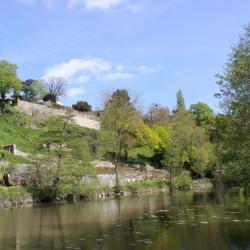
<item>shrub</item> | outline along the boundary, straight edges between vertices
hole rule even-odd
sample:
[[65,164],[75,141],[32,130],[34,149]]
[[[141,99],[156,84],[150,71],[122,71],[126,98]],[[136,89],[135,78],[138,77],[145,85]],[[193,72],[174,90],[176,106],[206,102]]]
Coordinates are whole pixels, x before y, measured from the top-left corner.
[[137,192],[140,189],[147,189],[153,188],[151,189],[158,188],[163,188],[167,186],[167,183],[163,180],[159,180],[155,181],[151,181],[137,182],[129,183],[125,185],[124,189],[129,191],[133,193]]
[[190,175],[190,172],[186,171],[182,171],[184,172],[181,172],[179,176],[174,177],[172,183],[174,189],[184,190],[188,190],[192,188],[193,181]]
[[19,187],[1,187],[0,185],[0,201],[7,202],[19,202],[23,200],[31,197],[31,194],[27,192],[27,190],[23,188]]
[[84,101],[78,101],[76,104],[72,105],[72,108],[78,111],[83,112],[88,112],[92,111],[92,107],[91,106],[88,102]]

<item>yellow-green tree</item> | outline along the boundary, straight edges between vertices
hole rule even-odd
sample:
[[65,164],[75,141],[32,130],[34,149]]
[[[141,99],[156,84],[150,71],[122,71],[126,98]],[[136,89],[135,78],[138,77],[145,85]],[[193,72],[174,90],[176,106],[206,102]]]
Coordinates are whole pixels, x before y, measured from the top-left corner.
[[104,107],[104,111],[102,115],[101,122],[102,128],[107,131],[110,135],[112,151],[114,155],[113,161],[115,165],[116,180],[117,187],[119,183],[118,170],[119,164],[124,156],[126,158],[129,150],[133,145],[135,141],[135,126],[138,115],[136,110],[131,101],[127,90],[123,89],[122,90],[118,89],[105,101]]
[[6,98],[6,94],[10,93],[12,91],[20,89],[22,88],[21,82],[17,76],[17,65],[9,63],[8,61],[4,60],[0,60],[0,93],[1,101],[3,104]]
[[64,116],[51,117],[44,125],[41,129],[40,133],[34,144],[33,165],[35,171],[33,187],[37,193],[38,197],[44,200],[52,200],[65,195],[78,193],[82,178],[86,174],[91,170],[89,164],[90,158],[89,149],[87,143],[78,127],[74,123],[71,115],[66,115]]

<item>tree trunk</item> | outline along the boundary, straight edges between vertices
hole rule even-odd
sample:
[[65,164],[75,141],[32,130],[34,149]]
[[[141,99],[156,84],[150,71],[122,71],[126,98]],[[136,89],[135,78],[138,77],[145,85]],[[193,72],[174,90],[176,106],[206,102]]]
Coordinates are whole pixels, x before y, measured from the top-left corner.
[[6,97],[7,96],[3,93],[1,93],[1,98],[3,102],[5,101]]
[[171,193],[173,190],[174,190],[172,182],[172,172],[170,169],[169,174],[169,187]]
[[5,103],[6,95],[4,93],[1,93],[0,97],[1,95],[0,104],[0,109],[4,110],[5,108]]
[[115,169],[116,181],[116,185],[118,188],[119,184],[119,180],[118,169],[118,162],[116,162],[115,165]]

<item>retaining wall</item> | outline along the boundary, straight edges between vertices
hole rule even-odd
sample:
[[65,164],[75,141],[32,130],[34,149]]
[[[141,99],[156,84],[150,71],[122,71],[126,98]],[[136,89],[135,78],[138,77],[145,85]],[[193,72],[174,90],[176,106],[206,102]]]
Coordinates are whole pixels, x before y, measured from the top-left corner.
[[100,129],[100,123],[98,120],[98,118],[95,113],[92,112],[88,113],[90,112],[83,113],[85,112],[79,112],[72,109],[66,108],[59,109],[51,108],[41,104],[33,103],[20,100],[18,100],[16,106],[18,110],[34,117],[47,118],[51,116],[65,115],[69,112],[71,112],[72,113],[74,117],[73,118],[76,124],[80,126],[89,128],[94,129]]

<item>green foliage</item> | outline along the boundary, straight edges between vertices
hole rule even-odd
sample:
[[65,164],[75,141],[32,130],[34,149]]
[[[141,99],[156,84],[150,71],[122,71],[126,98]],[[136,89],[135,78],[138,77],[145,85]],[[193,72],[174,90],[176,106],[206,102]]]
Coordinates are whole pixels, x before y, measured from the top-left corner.
[[[154,150],[159,148],[160,138],[158,134],[155,130],[154,128],[151,128],[140,119],[137,119],[136,123],[135,130],[136,146],[139,147],[147,146],[152,149]],[[159,125],[158,127],[160,127]]]
[[130,151],[129,156],[129,163],[133,164],[140,164],[142,165],[151,164],[151,158],[152,158],[154,154],[154,150],[151,147],[147,146],[140,146],[142,147],[137,147]]
[[42,99],[45,94],[45,89],[41,81],[32,79],[29,79],[25,81],[21,84],[23,85],[21,91],[21,99],[29,101],[37,101],[40,99]]
[[114,158],[113,160],[115,164],[116,174],[116,181],[118,185],[118,163],[123,159],[121,158],[127,159],[129,149],[132,148],[135,141],[135,130],[137,113],[133,105],[130,100],[127,90],[116,90],[106,102],[105,101],[105,106],[101,121],[102,128],[107,131],[112,139],[110,145],[112,145],[112,151],[114,154]]
[[72,108],[78,111],[83,112],[88,112],[92,111],[92,107],[91,106],[88,102],[84,101],[78,101],[76,104],[72,105]]
[[38,134],[38,130],[36,129],[30,128],[32,127],[36,127],[39,125],[35,120],[28,116],[15,110],[12,108],[7,108],[11,111],[7,113],[1,113],[0,111],[0,147],[6,145],[12,144],[16,144],[18,149],[19,149],[25,152],[31,152],[33,148],[31,144],[32,141],[34,137]]
[[17,66],[14,64],[12,64],[4,60],[1,60],[0,63],[0,96],[3,103],[6,97],[6,94],[13,90],[17,90],[21,88],[21,81],[18,79],[17,74]]
[[121,187],[121,190],[127,190],[133,193],[140,191],[140,189],[151,189],[162,188],[167,187],[167,183],[163,180],[159,180],[155,181],[151,181],[135,182],[129,183],[124,186]]
[[74,126],[72,118],[71,115],[52,117],[44,124],[36,141],[34,141],[34,147],[36,151],[33,155],[33,167],[35,176],[32,188],[33,188],[41,200],[54,200],[60,197],[61,190],[72,188],[78,189],[77,188],[82,178],[86,174],[90,175],[90,165],[89,167],[90,156],[86,142],[83,138],[82,130],[76,129],[79,127]]
[[0,148],[0,167],[1,165],[1,161],[6,161],[12,164],[27,164],[31,163],[31,161],[27,159],[20,156],[13,155],[13,154],[5,150],[1,150]]
[[175,176],[173,179],[172,184],[174,189],[188,190],[192,188],[193,182],[193,181],[191,177],[189,172],[187,171],[182,171],[179,176]]
[[205,132],[201,128],[197,127],[192,116],[187,112],[181,109],[175,116],[173,121],[174,127],[173,126],[174,132],[174,139],[176,144],[179,151],[180,161],[183,165],[185,167],[193,172],[196,176],[202,176],[209,162],[209,160],[213,154],[213,149]]
[[219,124],[221,129],[220,135],[222,139],[221,143],[222,151],[221,163],[223,167],[220,172],[223,179],[229,180],[229,182],[235,182],[239,184],[249,184],[250,168],[250,74],[249,76],[250,68],[250,25],[248,25],[245,30],[245,34],[241,36],[240,40],[237,46],[234,47],[228,61],[223,75],[218,75],[218,84],[221,92],[216,95],[222,99],[222,104],[227,114]]
[[3,202],[16,202],[14,203],[20,202],[28,198],[31,198],[31,194],[27,192],[27,190],[23,188],[19,187],[1,187],[0,185],[0,201]]
[[174,116],[171,123],[166,127],[154,127],[154,129],[158,134],[160,138],[159,148],[155,152],[153,159],[160,166],[168,170],[170,175],[170,179],[169,180],[171,185],[173,177],[178,176],[181,172],[183,168],[192,172],[193,176],[200,177],[204,175],[206,170],[208,167],[211,159],[213,159],[213,147],[206,135],[205,131],[201,128],[196,125],[192,115],[188,112],[181,108]]
[[170,110],[167,108],[162,107],[158,104],[152,104],[149,109],[144,118],[145,122],[151,126],[155,125],[162,126],[166,126],[170,120]]
[[185,104],[185,100],[181,90],[178,90],[177,95],[177,111],[182,109],[184,110],[186,109]]
[[80,185],[79,188],[79,194],[83,196],[91,194],[93,194],[107,192],[112,192],[113,190],[112,188],[107,186],[101,185],[96,186],[90,185]]
[[214,122],[213,110],[206,104],[204,103],[199,102],[199,103],[191,105],[189,111],[194,115],[195,121],[197,126],[207,129],[209,129],[213,126]]

